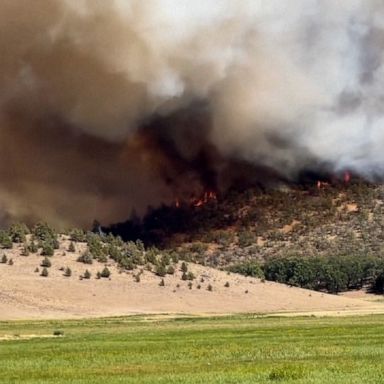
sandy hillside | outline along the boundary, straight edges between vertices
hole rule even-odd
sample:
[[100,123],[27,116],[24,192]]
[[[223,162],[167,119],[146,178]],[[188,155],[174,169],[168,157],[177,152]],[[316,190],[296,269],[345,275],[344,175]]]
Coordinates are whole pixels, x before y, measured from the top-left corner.
[[[13,260],[13,265],[0,264],[0,320],[19,319],[67,318],[126,315],[141,313],[173,313],[210,314],[250,312],[255,313],[295,312],[342,313],[369,313],[384,312],[384,303],[368,301],[361,298],[329,295],[246,277],[219,271],[197,265],[189,264],[189,268],[197,277],[192,284],[192,290],[188,286],[189,282],[181,280],[181,274],[178,267],[176,275],[164,277],[165,287],[159,286],[161,279],[150,272],[144,270],[139,283],[135,281],[133,274],[139,271],[120,273],[114,264],[108,264],[112,273],[110,279],[96,279],[96,272],[102,270],[104,265],[97,262],[87,265],[77,262],[78,253],[65,252],[68,247],[68,242],[62,242],[61,249],[51,258],[52,264],[48,277],[40,277],[42,256],[35,255],[21,256],[19,247],[3,253]],[[91,280],[79,279],[87,268],[92,274]],[[62,267],[71,267],[72,277],[64,277]],[[207,290],[210,284],[213,291]],[[228,281],[230,287],[224,287]],[[39,267],[39,272],[34,271]]]

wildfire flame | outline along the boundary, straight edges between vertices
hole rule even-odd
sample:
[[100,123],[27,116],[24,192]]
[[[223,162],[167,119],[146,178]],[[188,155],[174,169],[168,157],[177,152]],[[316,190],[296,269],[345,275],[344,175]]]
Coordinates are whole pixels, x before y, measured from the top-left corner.
[[346,184],[350,182],[351,178],[351,176],[350,172],[346,171],[344,174],[344,181]]
[[[194,197],[190,198],[189,203],[190,206],[195,207],[201,207],[212,201],[217,201],[217,195],[215,192],[211,191],[206,191],[202,196],[198,198]],[[181,203],[179,198],[176,198],[174,204],[176,208],[180,208],[181,207]]]
[[203,196],[197,200],[193,198],[191,202],[194,207],[200,207],[208,203],[208,202],[217,200],[217,196],[215,192],[209,191],[210,192],[205,192]]

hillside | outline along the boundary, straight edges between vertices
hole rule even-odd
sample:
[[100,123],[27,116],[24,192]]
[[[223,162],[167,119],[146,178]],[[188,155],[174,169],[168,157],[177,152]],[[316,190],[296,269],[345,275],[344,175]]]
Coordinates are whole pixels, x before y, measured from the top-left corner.
[[[147,270],[141,272],[140,268],[122,272],[112,260],[102,263],[95,261],[89,265],[76,261],[86,244],[76,242],[76,252],[66,252],[70,242],[66,237],[60,237],[60,247],[50,259],[49,275],[45,277],[41,276],[41,264],[44,258],[37,254],[22,256],[22,247],[14,245],[14,249],[5,251],[6,256],[13,261],[12,265],[0,264],[0,320],[23,319],[37,319],[80,318],[127,315],[149,313],[192,314],[265,313],[308,313],[325,314],[341,312],[346,314],[367,313],[384,313],[384,303],[344,297],[315,292],[271,282],[264,282],[259,279],[232,274],[189,263],[188,268],[195,276],[194,281],[182,281],[181,263],[175,265],[175,274],[162,278]],[[106,264],[111,272],[110,278],[96,278],[97,271],[101,271]],[[82,278],[86,269],[91,273],[90,279]],[[71,270],[71,276],[65,276],[65,270],[68,266]],[[140,282],[134,277],[140,273]],[[160,286],[163,278],[165,286]]]
[[[383,186],[354,181],[347,185],[342,183],[321,183],[317,186],[283,187],[271,190],[249,189],[219,197],[208,198],[201,204],[182,203],[177,207],[163,207],[151,211],[143,221],[135,224],[147,243],[129,241],[125,242],[118,237],[73,229],[64,234],[58,234],[46,224],[40,223],[29,229],[23,224],[12,225],[8,230],[0,232],[0,243],[3,249],[0,259],[0,306],[3,319],[18,318],[107,316],[140,313],[232,313],[245,312],[272,313],[345,311],[354,312],[382,312],[384,308],[379,296],[355,295],[351,297],[329,295],[325,291],[336,292],[378,286],[383,280],[382,235]],[[158,247],[151,245],[149,239],[162,238]],[[121,226],[113,226],[113,230],[132,227],[129,222]],[[119,232],[127,238],[134,232]]]

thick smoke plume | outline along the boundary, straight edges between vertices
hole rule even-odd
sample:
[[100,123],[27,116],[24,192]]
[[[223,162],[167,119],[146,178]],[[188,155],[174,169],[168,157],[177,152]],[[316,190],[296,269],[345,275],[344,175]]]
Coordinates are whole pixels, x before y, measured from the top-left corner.
[[381,177],[384,169],[384,7],[379,0],[293,0],[285,2],[274,0],[37,0],[2,0],[0,15],[0,202],[4,220],[27,220],[44,219],[60,225],[77,224],[87,226],[95,217],[105,223],[125,219],[133,208],[140,213],[147,205],[165,202],[210,188],[220,188],[239,172],[239,164],[247,163],[268,170],[293,180],[302,169],[320,167],[336,173],[346,169],[370,177]]

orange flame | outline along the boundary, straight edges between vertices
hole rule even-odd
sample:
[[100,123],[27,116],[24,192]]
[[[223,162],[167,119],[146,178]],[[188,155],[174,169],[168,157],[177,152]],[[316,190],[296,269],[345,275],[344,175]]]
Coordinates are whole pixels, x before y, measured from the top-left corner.
[[195,207],[200,207],[210,202],[211,201],[215,201],[217,200],[217,196],[215,192],[211,191],[207,192],[205,192],[203,196],[200,198],[191,200],[191,204]]
[[346,171],[344,174],[344,181],[346,184],[350,182],[351,178],[351,176],[350,172]]

